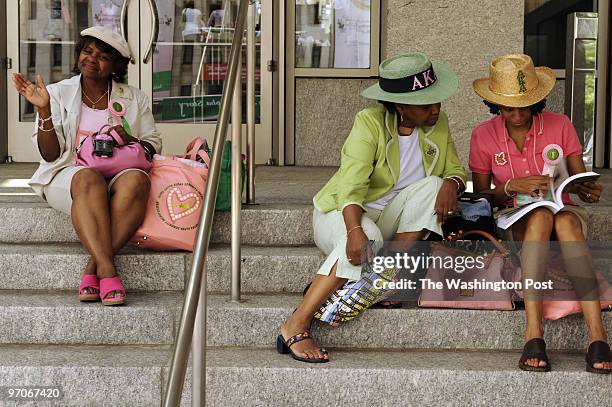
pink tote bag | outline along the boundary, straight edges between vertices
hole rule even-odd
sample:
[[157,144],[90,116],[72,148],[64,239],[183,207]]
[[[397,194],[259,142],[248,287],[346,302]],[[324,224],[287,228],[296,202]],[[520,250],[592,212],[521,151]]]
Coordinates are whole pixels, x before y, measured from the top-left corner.
[[[209,157],[203,147],[206,141],[197,137],[188,145],[186,155],[180,156],[169,156],[155,155],[150,173],[151,189],[143,223],[132,238],[131,242],[143,248],[162,251],[173,250],[181,250],[192,251],[203,204],[208,173]],[[198,156],[202,158],[205,163],[195,161]]]
[[[504,275],[505,265],[510,252],[490,234],[483,231],[476,230],[457,235],[453,240],[460,240],[471,233],[486,237],[497,249],[488,254],[484,267],[470,267],[458,275],[455,271],[439,267],[435,264],[428,268],[425,278],[435,282],[442,282],[443,289],[423,288],[417,306],[428,308],[452,308],[486,310],[513,310],[515,306],[513,300],[513,292],[508,289],[497,291],[486,289],[462,289],[458,287],[453,287],[446,283],[447,279],[460,279],[468,282],[485,280],[492,283],[499,283],[505,280]],[[432,257],[444,258],[460,256],[465,258],[476,256],[471,252],[446,246],[442,244],[435,244],[431,254]]]
[[[564,269],[562,258],[556,255],[549,263],[545,280],[551,280],[553,283],[553,291],[550,296],[560,298],[556,300],[554,299],[543,300],[543,317],[548,320],[557,320],[569,315],[581,313],[582,309],[575,295],[573,285]],[[602,309],[612,309],[612,288],[606,278],[600,272],[595,272],[599,288],[599,295]],[[514,281],[520,281],[522,278],[522,272],[520,268],[516,268]],[[523,291],[517,291],[517,295],[523,299]]]

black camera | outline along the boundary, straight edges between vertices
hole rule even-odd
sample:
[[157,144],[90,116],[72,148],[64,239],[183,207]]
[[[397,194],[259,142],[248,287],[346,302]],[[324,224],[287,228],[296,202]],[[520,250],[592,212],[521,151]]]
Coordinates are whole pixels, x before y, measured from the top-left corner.
[[94,139],[94,154],[99,157],[105,157],[110,158],[113,154],[113,148],[115,144],[113,137],[107,134],[98,134]]

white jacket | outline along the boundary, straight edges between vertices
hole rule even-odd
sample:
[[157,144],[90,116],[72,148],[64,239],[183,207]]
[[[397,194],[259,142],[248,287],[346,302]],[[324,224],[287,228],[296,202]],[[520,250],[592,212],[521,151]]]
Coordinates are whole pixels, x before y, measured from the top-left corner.
[[[60,155],[54,162],[48,162],[42,159],[37,170],[28,183],[35,192],[43,198],[43,186],[48,185],[56,174],[61,170],[74,164],[73,153],[76,136],[79,127],[82,103],[81,92],[81,75],[77,75],[71,78],[47,86],[51,99],[51,112],[53,124],[60,145]],[[110,98],[120,100],[126,107],[125,118],[131,127],[132,135],[151,144],[155,149],[157,153],[161,153],[162,143],[161,136],[155,125],[153,115],[149,106],[148,99],[144,92],[127,84],[113,82]],[[38,116],[37,116],[32,140],[38,150],[37,136],[38,132]]]

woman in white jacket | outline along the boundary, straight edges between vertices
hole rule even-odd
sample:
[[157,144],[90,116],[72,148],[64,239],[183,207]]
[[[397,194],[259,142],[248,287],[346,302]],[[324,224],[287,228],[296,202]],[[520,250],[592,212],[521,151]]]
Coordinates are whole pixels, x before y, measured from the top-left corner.
[[140,143],[149,156],[161,151],[161,141],[146,96],[142,91],[123,83],[131,56],[128,44],[117,32],[101,27],[93,27],[82,31],[76,47],[74,72],[78,75],[46,87],[40,74],[34,84],[20,73],[14,75],[13,79],[16,90],[38,109],[33,140],[42,157],[39,168],[30,181],[32,188],[54,208],[71,216],[74,227],[83,245],[91,255],[81,280],[78,294],[81,301],[101,301],[105,305],[116,305],[126,303],[126,293],[113,261],[114,254],[124,246],[143,220],[150,187],[148,175],[140,169],[127,169],[107,180],[94,169],[76,165],[74,157],[75,146],[85,137],[112,121],[108,106],[111,100],[121,102],[126,108],[124,117],[132,131],[127,131],[121,124],[113,127],[124,141]]

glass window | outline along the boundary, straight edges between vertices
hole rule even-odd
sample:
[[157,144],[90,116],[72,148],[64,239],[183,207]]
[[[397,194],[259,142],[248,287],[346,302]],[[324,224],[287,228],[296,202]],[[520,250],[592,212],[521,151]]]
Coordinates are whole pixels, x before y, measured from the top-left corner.
[[[152,61],[153,69],[153,111],[155,119],[158,123],[213,123],[217,121],[222,90],[226,75],[231,45],[234,33],[234,23],[239,4],[238,0],[156,0],[159,16],[159,35]],[[259,122],[258,104],[261,86],[261,33],[259,24],[256,24],[256,122]],[[242,75],[246,79],[246,47],[242,49]],[[261,1],[256,1],[256,21],[261,21]],[[243,101],[246,101],[246,81],[243,81]],[[243,107],[244,115],[247,107]]]
[[597,10],[597,0],[525,0],[525,29],[524,48],[526,53],[532,57],[536,66],[547,66],[553,69],[565,69],[567,21],[567,15],[576,12],[592,12]]
[[351,69],[370,68],[371,64],[371,39],[372,13],[370,0],[295,0],[295,68],[347,68]]
[[39,0],[30,0],[30,7],[29,18],[30,20],[34,20],[36,19],[37,11],[37,1]]
[[53,44],[53,66],[56,67],[61,67],[62,63],[62,45],[60,44]]
[[[32,80],[36,74],[40,74],[48,85],[73,76],[73,72],[75,44],[81,30],[91,26],[100,25],[120,31],[120,12],[125,0],[33,0],[22,2],[19,8],[19,45],[20,49],[19,66],[19,71]],[[34,112],[21,96],[21,121],[34,121]]]

